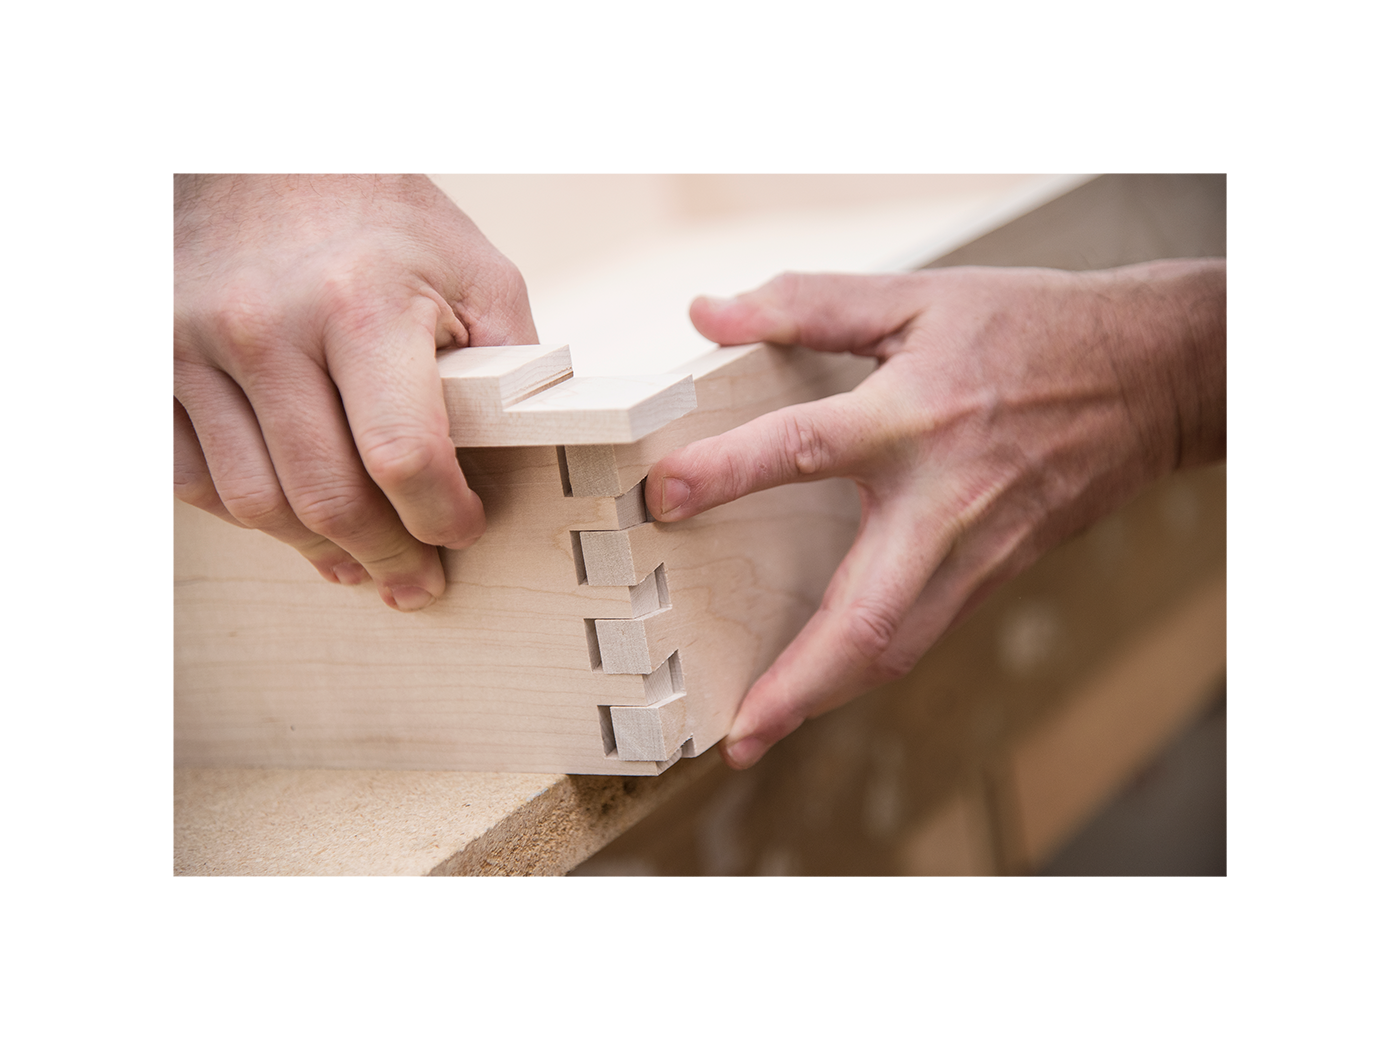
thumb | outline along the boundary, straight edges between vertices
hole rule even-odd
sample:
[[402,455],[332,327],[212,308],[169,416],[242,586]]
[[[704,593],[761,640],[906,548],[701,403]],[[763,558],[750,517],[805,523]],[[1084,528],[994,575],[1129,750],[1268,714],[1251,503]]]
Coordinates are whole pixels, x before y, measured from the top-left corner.
[[700,296],[691,303],[690,320],[701,334],[723,345],[740,345],[757,341],[801,345],[821,351],[871,353],[882,339],[900,330],[918,313],[926,298],[916,293],[929,282],[929,274],[865,275],[785,273],[757,289],[732,298]]

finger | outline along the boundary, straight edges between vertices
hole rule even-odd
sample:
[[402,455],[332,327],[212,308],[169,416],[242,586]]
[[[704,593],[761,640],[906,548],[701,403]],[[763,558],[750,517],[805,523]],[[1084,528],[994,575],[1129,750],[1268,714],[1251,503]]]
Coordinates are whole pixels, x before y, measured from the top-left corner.
[[[216,369],[177,368],[177,385],[185,405],[177,401],[177,443],[185,441],[184,466],[186,473],[202,469],[209,478],[223,516],[241,526],[260,530],[298,550],[328,582],[356,585],[369,576],[347,551],[307,528],[296,516],[281,488],[250,404],[234,382]],[[184,416],[189,429],[182,434],[179,417]],[[199,454],[198,466],[191,466],[194,453]],[[181,468],[177,464],[177,487]]]
[[1065,531],[1032,513],[1017,501],[1001,500],[984,519],[964,525],[962,534],[947,559],[940,565],[906,623],[916,633],[908,639],[896,639],[896,647],[914,649],[924,640],[914,657],[921,655],[944,633],[967,619],[997,588],[1022,573],[1065,535]]
[[920,537],[913,516],[893,505],[871,511],[827,590],[820,609],[746,695],[722,747],[727,762],[737,770],[753,765],[773,744],[797,728],[807,718],[825,712],[884,680],[889,680],[908,670],[890,665],[888,653],[904,619],[937,564],[947,552],[946,539]]
[[654,465],[648,475],[645,496],[653,517],[662,521],[679,521],[752,492],[793,482],[851,475],[891,440],[890,417],[868,411],[869,396],[859,391],[780,409],[721,434],[701,440],[666,455]]
[[244,527],[225,507],[217,492],[192,423],[187,412],[176,398],[174,404],[174,489],[176,497],[186,503],[238,526]]
[[462,310],[469,337],[466,345],[480,346],[529,345],[539,342],[530,307],[527,288],[519,269],[492,247],[491,256],[486,264],[474,268],[474,277],[465,292]]
[[247,375],[234,375],[248,395],[282,489],[297,518],[314,533],[327,538],[351,554],[372,576],[385,603],[406,612],[423,608],[444,592],[445,580],[436,548],[419,543],[405,528],[391,504],[368,475],[353,440],[338,393],[326,372],[307,356],[291,349],[276,355],[278,369],[251,369]]
[[801,345],[821,351],[869,353],[878,352],[880,342],[903,328],[920,310],[923,300],[918,292],[928,284],[930,275],[864,275],[787,273],[748,293],[729,299],[698,297],[690,307],[691,320],[700,333],[725,346],[760,341]]
[[1028,568],[1058,537],[1058,533],[1046,533],[1035,525],[1039,517],[1028,513],[1023,501],[1005,498],[1004,492],[1001,499],[967,505],[960,514],[943,514],[947,554],[934,569],[926,585],[904,617],[882,660],[893,670],[910,668],[946,633],[973,613],[996,589]]
[[441,308],[434,300],[420,296],[403,315],[381,324],[347,329],[332,327],[326,338],[327,368],[339,392],[360,459],[410,534],[425,543],[461,549],[471,545],[485,530],[485,517],[480,498],[468,488],[451,439],[435,352]]
[[940,638],[964,620],[1001,585],[1018,575],[1033,560],[1016,557],[984,560],[969,558],[961,544],[955,544],[947,558],[938,566],[902,622],[884,657],[891,667],[911,669]]
[[438,229],[456,262],[433,283],[453,304],[449,311],[460,325],[449,340],[439,340],[438,346],[476,346],[531,345],[539,342],[531,313],[526,285],[518,268],[492,244],[472,219],[462,212],[443,190],[424,177],[418,185],[434,200],[439,219]]

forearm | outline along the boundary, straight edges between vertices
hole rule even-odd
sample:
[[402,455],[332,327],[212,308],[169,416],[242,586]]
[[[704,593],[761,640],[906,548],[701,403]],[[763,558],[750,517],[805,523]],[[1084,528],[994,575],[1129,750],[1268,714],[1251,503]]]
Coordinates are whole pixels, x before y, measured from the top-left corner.
[[1085,275],[1097,287],[1099,329],[1149,461],[1149,474],[1155,476],[1224,459],[1226,448],[1226,265],[1223,259],[1164,260]]

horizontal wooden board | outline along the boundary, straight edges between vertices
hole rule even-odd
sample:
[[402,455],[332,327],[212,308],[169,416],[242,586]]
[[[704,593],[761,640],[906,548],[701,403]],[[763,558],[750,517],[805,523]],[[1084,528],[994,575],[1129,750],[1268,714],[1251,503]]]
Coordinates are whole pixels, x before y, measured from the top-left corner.
[[528,346],[462,348],[437,355],[451,439],[457,447],[487,447],[634,442],[696,407],[693,378],[684,374],[631,377],[575,377],[568,347]]

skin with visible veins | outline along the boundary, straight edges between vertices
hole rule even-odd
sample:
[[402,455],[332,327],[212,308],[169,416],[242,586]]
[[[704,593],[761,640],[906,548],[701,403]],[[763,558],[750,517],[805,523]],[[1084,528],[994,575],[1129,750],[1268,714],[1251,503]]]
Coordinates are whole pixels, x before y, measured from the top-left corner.
[[178,498],[237,524],[261,530],[298,549],[328,581],[354,585],[372,578],[386,604],[405,611],[424,608],[446,588],[437,545],[461,549],[477,540],[486,526],[480,500],[465,482],[452,445],[435,359],[438,348],[533,343],[537,340],[524,283],[517,271],[446,196],[424,176],[177,176],[175,187],[175,487]]
[[863,521],[813,618],[746,695],[723,749],[730,765],[744,769],[804,721],[908,671],[937,638],[971,612],[989,593],[1059,542],[1116,509],[1153,480],[1173,470],[1222,459],[1225,453],[1225,261],[1171,260],[1090,273],[1027,269],[955,268],[892,276],[786,275],[734,300],[697,299],[690,314],[701,333],[727,346],[763,340],[873,356],[880,365],[855,391],[778,411],[667,455],[650,470],[646,492],[649,509],[661,521],[679,521],[761,488],[829,477],[852,478],[860,490]]

